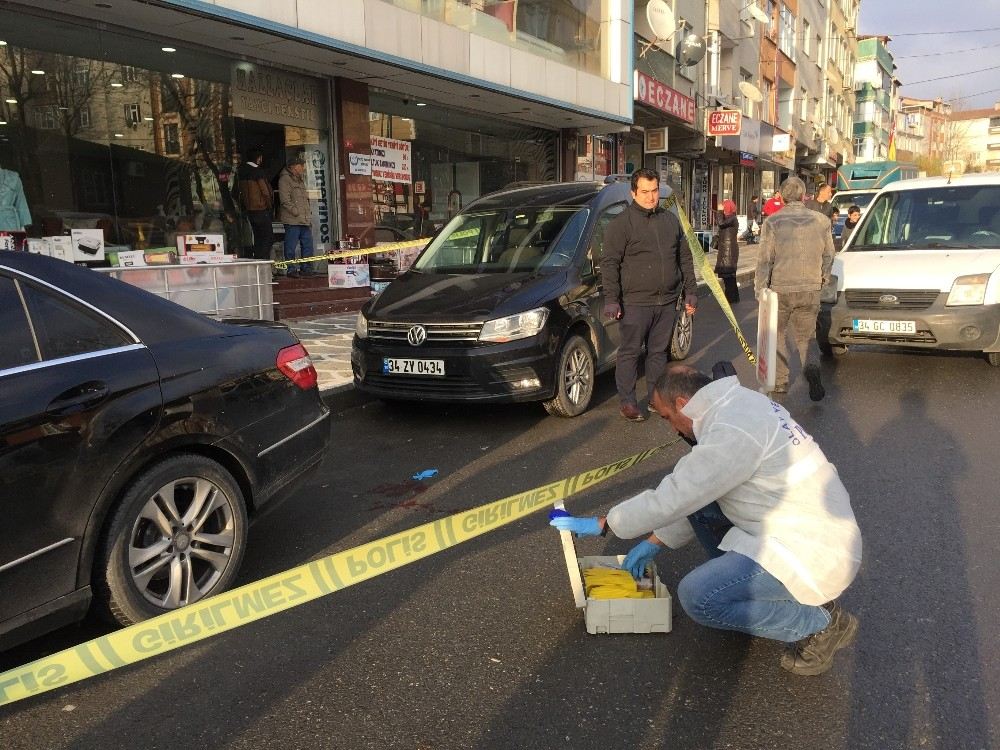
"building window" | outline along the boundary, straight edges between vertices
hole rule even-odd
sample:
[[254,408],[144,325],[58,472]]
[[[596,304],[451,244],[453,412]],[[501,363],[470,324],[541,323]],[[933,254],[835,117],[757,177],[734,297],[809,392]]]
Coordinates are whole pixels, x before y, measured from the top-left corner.
[[777,35],[778,10],[776,0],[767,0],[767,7],[766,12],[769,19],[767,35],[773,40]]
[[790,7],[782,5],[780,13],[779,47],[791,60],[795,61],[796,57],[795,26],[795,17]]
[[180,155],[180,149],[179,128],[177,124],[165,124],[163,129],[164,141],[164,152],[168,155]]
[[87,68],[79,68],[73,72],[72,80],[73,88],[85,92],[89,89],[90,77],[90,70]]
[[57,109],[53,106],[45,106],[37,108],[34,112],[35,127],[42,130],[54,130],[59,127],[59,123],[57,115]]
[[[745,95],[742,95],[742,111],[745,116],[750,117],[754,116],[754,101]],[[745,82],[752,85],[752,74],[741,67],[740,74],[741,81]]]
[[811,26],[807,19],[802,19],[802,28],[803,52],[806,57],[811,57]]
[[121,66],[121,81],[124,83],[132,83],[139,80],[137,69],[133,66]]
[[137,126],[142,120],[140,106],[138,103],[124,104],[124,115],[126,124],[130,126]]
[[91,127],[92,119],[90,104],[81,106],[78,112],[79,126],[82,129]]
[[806,89],[800,89],[799,104],[800,112],[799,119],[804,122],[807,120],[808,112],[808,95]]

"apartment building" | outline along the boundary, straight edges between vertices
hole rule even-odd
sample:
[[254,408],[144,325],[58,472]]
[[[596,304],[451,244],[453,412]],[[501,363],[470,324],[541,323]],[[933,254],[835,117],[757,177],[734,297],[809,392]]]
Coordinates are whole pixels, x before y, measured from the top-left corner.
[[895,74],[895,66],[892,55],[888,48],[891,37],[884,35],[859,37],[855,80],[856,102],[852,135],[854,158],[858,162],[885,161],[889,155],[889,144],[894,118],[894,112],[899,109],[892,104],[898,100],[900,83]]

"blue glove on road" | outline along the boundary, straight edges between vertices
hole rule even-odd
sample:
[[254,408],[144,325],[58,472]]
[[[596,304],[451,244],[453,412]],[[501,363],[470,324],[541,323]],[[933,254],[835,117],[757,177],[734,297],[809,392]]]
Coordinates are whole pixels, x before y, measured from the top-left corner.
[[622,569],[627,569],[636,580],[640,579],[645,571],[646,565],[651,562],[659,552],[663,549],[661,546],[647,540],[643,540],[631,549],[625,558],[622,564]]
[[550,525],[562,531],[569,531],[574,533],[578,536],[601,536],[602,530],[598,517],[575,517],[562,510],[554,510],[549,513]]

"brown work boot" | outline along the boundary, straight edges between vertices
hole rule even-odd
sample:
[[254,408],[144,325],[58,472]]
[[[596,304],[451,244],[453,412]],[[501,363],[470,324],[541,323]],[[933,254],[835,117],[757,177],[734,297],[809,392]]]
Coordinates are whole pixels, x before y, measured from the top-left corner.
[[639,409],[636,405],[626,403],[621,405],[620,414],[626,419],[633,422],[641,422],[645,420],[646,416],[645,412]]
[[849,645],[855,640],[859,624],[858,618],[847,612],[834,601],[824,606],[831,614],[831,621],[827,628],[790,645],[789,649],[782,655],[781,666],[788,671],[800,675],[819,675],[829,670],[832,665],[834,656],[837,651]]

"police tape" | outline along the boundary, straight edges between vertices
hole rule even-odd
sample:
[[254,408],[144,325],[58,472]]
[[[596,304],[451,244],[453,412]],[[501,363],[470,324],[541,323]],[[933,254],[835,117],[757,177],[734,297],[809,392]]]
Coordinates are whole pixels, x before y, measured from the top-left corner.
[[277,270],[285,270],[290,265],[315,262],[326,260],[336,260],[392,252],[399,250],[425,246],[429,239],[419,239],[393,243],[388,243],[371,248],[361,249],[356,249],[294,259],[276,260],[271,262]]
[[0,674],[0,707],[160,655],[306,603],[435,554],[520,519],[544,507],[550,507],[622,472],[681,440],[677,439],[600,467],[400,532],[373,542],[315,560],[94,639]]
[[719,304],[728,320],[741,346],[751,365],[756,365],[757,361],[754,353],[745,337],[715,273],[708,260],[700,242],[694,233],[683,207],[672,193],[664,202],[665,207],[677,206],[677,213],[695,263],[701,272],[702,277]]

